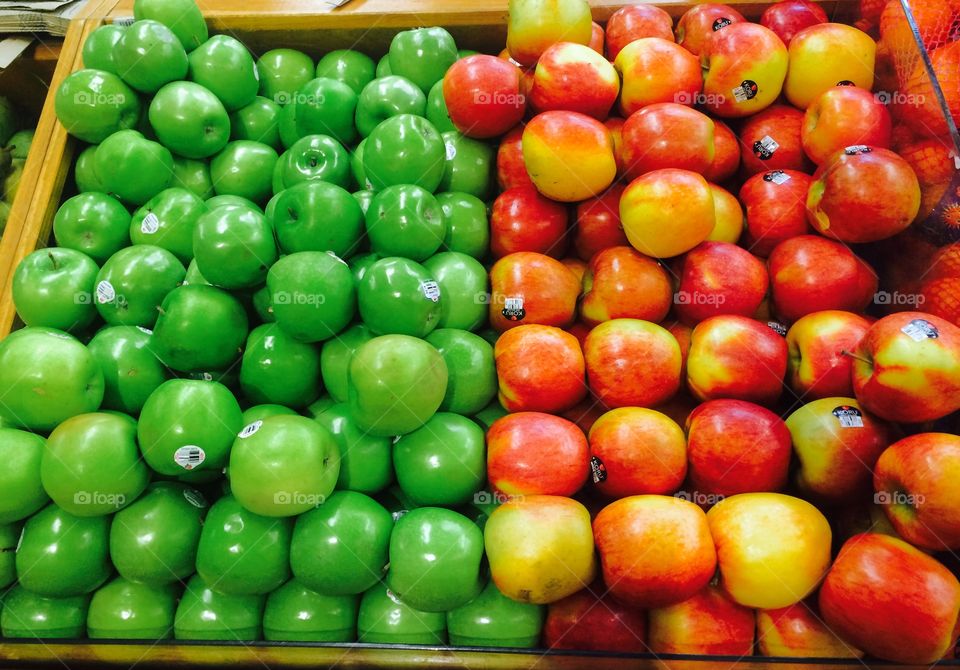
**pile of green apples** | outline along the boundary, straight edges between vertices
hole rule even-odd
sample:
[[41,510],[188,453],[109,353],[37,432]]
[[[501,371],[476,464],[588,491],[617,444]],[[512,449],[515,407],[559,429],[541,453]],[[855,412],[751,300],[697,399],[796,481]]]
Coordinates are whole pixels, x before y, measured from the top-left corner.
[[28,128],[24,117],[13,102],[4,96],[0,96],[0,195],[0,234],[5,229],[12,205],[18,189],[25,162],[33,140],[34,128]]
[[490,499],[486,486],[484,428],[505,412],[496,401],[497,380],[487,323],[488,199],[493,175],[494,147],[458,134],[447,115],[440,84],[447,67],[463,55],[445,29],[427,28],[400,32],[379,64],[357,50],[334,50],[315,63],[304,52],[278,48],[256,58],[235,37],[209,34],[194,0],[136,0],[132,26],[106,25],[93,32],[83,47],[84,68],[68,76],[54,96],[59,121],[84,144],[75,166],[76,194],[61,204],[53,228],[56,245],[29,254],[14,272],[13,297],[24,326],[0,342],[0,579],[3,637],[345,641],[535,646],[544,608],[507,599],[487,580],[482,529]]

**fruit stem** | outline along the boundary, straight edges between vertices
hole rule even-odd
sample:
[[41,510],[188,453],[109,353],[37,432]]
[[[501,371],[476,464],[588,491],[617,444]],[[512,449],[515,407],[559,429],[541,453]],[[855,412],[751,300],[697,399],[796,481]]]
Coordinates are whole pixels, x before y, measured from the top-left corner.
[[53,269],[58,270],[60,269],[59,264],[55,255],[50,251],[48,251],[47,254],[52,263]]
[[851,352],[847,350],[842,350],[841,354],[855,359],[866,364],[871,364],[871,361],[868,359],[855,353]]

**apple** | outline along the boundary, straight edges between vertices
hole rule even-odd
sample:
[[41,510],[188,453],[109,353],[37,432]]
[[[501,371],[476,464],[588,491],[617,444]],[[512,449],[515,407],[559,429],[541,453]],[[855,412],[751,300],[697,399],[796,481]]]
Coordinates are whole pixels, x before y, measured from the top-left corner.
[[682,430],[672,419],[658,411],[635,407],[622,407],[608,412],[596,419],[589,431],[590,459],[595,487],[602,493],[613,498],[645,494],[671,494],[680,488],[687,473],[687,457],[686,440]]
[[794,323],[787,332],[788,356],[788,382],[794,392],[802,397],[814,399],[839,396],[849,396],[853,395],[852,376],[853,359],[846,353],[854,350],[870,327],[872,321],[855,313],[836,310],[825,310],[805,315]]
[[[379,76],[367,84],[361,91],[356,104],[355,125],[360,137],[367,137],[383,121],[393,116],[403,114],[424,115],[426,108],[426,97],[423,92],[415,83],[404,77],[386,74]],[[286,131],[294,136],[285,138],[284,126],[297,123],[294,117],[295,110],[291,105],[283,109],[279,122],[281,138],[287,146],[293,143],[299,134],[295,128]],[[338,109],[330,109],[335,113],[340,113]],[[347,95],[346,91],[341,88],[342,94]],[[448,102],[448,111],[452,108]]]
[[174,623],[174,632],[176,640],[197,640],[212,641],[225,640],[250,642],[261,638],[261,625],[264,606],[264,597],[260,595],[230,595],[212,589],[199,575],[195,575],[188,582],[177,610]]
[[658,103],[675,103],[693,107],[698,102],[703,84],[703,78],[698,60],[695,55],[668,39],[658,36],[647,36],[628,43],[622,48],[614,61],[614,66],[620,74],[622,81],[619,108],[623,117],[628,117],[648,105]]
[[673,27],[673,19],[666,11],[658,7],[650,5],[629,5],[619,9],[611,14],[606,24],[606,55],[609,61],[614,62],[621,50],[629,44],[641,38],[657,37],[670,41],[674,41]]
[[31,516],[42,508],[50,500],[41,482],[41,464],[45,446],[44,438],[31,432],[4,427],[0,429],[0,457],[6,465],[0,476],[0,524],[5,526]]
[[585,0],[537,0],[529,1],[511,0],[508,13],[506,46],[510,56],[523,66],[532,66],[551,45],[563,41],[586,45],[590,42],[592,34],[592,22],[590,8]]
[[12,295],[17,312],[26,325],[47,327],[66,331],[83,329],[91,323],[97,314],[93,299],[98,269],[97,265],[88,255],[73,249],[55,247],[35,251],[25,257],[17,266],[13,274]]
[[575,319],[577,299],[580,293],[580,283],[574,274],[558,261],[545,255],[533,252],[517,252],[499,259],[490,270],[491,294],[489,301],[489,317],[491,327],[499,333],[526,323],[562,327],[569,325]]
[[[360,238],[364,231],[364,214],[356,200],[344,188],[325,181],[308,181],[303,183],[297,183],[284,190],[277,196],[272,216],[268,216],[274,228],[280,249],[287,254],[302,251],[330,251],[346,260],[358,250]],[[306,155],[309,163],[309,151]]]
[[541,253],[557,258],[562,256],[566,246],[565,242],[568,214],[566,206],[541,195],[532,185],[515,187],[503,191],[494,201],[490,217],[490,247],[495,258],[500,258],[509,254],[524,251]]
[[302,251],[284,256],[269,268],[266,278],[274,315],[278,326],[300,342],[315,342],[329,339],[345,329],[353,318],[358,300],[349,268],[341,259],[330,253],[315,251]]
[[645,611],[620,602],[613,597],[601,583],[596,583],[549,605],[543,629],[543,646],[552,649],[588,650],[626,653],[643,653],[649,651],[646,641],[647,620]]
[[744,246],[754,254],[761,257],[768,257],[775,247],[785,240],[812,232],[806,214],[806,199],[812,179],[809,175],[793,170],[776,170],[756,173],[744,182],[738,195],[745,208],[745,227]]
[[742,235],[744,223],[744,211],[736,196],[720,186],[710,183],[710,188],[715,208],[715,222],[714,227],[705,241],[736,244]]
[[791,104],[804,110],[825,91],[841,83],[850,82],[869,91],[873,88],[877,45],[871,37],[853,26],[837,23],[820,23],[806,28],[794,35],[789,47],[789,71],[784,87],[784,94]]
[[711,508],[707,515],[710,531],[716,544],[721,587],[739,604],[759,609],[772,609],[789,606],[805,598],[817,587],[829,568],[831,556],[831,529],[826,519],[816,507],[801,499],[778,493],[745,493],[726,498]]
[[113,24],[106,24],[100,26],[91,32],[83,43],[82,51],[83,63],[83,68],[102,70],[116,74],[117,70],[114,54],[115,47],[123,33],[123,27]]
[[723,183],[735,175],[741,163],[741,151],[738,138],[726,123],[714,118],[714,157],[711,165],[704,174],[705,178],[712,183]]
[[82,252],[99,264],[130,243],[129,229],[131,224],[130,212],[116,199],[102,192],[89,192],[76,195],[64,201],[57,211],[53,221],[53,233],[58,246]]
[[296,579],[292,579],[268,596],[263,613],[263,627],[264,639],[268,641],[307,642],[355,642],[357,638],[357,622],[359,607],[359,598],[355,596],[324,596],[308,588]]
[[272,99],[259,95],[252,102],[230,114],[231,140],[244,140],[260,142],[270,147],[276,151],[281,151],[283,146],[279,134],[278,121],[281,111],[280,105]]
[[439,409],[464,415],[473,415],[482,410],[497,394],[497,379],[494,348],[491,344],[478,335],[467,331],[450,328],[440,328],[435,330],[425,339],[436,348],[446,362],[448,370],[448,378],[447,391]]
[[110,72],[96,69],[82,69],[68,75],[57,89],[54,100],[56,116],[68,133],[84,141],[94,144],[99,143],[115,132],[136,126],[140,118],[141,104],[136,92],[118,76]]
[[523,160],[522,145],[523,126],[518,125],[505,134],[501,139],[498,146],[496,163],[497,167],[497,182],[502,191],[521,186],[532,186],[533,184],[529,177]]
[[671,398],[680,388],[681,353],[680,346],[670,332],[657,324],[637,319],[614,319],[602,323],[592,330],[586,338],[584,354],[588,384],[593,394],[608,408],[627,407],[654,407]]
[[439,612],[425,612],[416,609],[400,599],[382,582],[375,585],[365,592],[360,603],[357,619],[358,640],[363,643],[382,644],[408,644],[437,645],[446,643],[446,614]]
[[204,199],[191,191],[176,185],[161,192],[134,212],[133,217],[127,220],[129,231],[127,238],[136,245],[151,245],[158,246],[174,254],[181,263],[187,265],[194,258],[193,241],[193,233],[198,220],[207,210]]
[[565,411],[583,399],[587,393],[584,355],[575,337],[556,327],[530,324],[510,329],[497,339],[494,352],[499,388],[499,400],[508,411],[559,412]]
[[240,385],[248,400],[263,403],[274,403],[291,407],[300,407],[313,402],[320,394],[320,352],[313,346],[298,341],[271,324],[264,324],[252,330],[247,340],[240,368]]
[[676,26],[677,42],[682,45],[696,56],[700,56],[714,34],[732,24],[742,22],[746,20],[737,10],[729,6],[716,3],[707,3],[700,5],[694,6],[682,15]]
[[620,92],[620,79],[611,62],[588,46],[571,42],[559,42],[547,48],[537,61],[530,97],[531,105],[538,111],[563,110],[583,113],[602,121],[607,117]]
[[746,401],[729,399],[705,401],[691,412],[686,423],[687,450],[689,462],[689,483],[693,491],[688,497],[695,503],[713,503],[728,496],[744,493],[780,491],[787,482],[791,453],[790,433],[782,420],[768,409]]
[[814,601],[802,601],[788,607],[770,610],[758,610],[756,615],[757,621],[757,639],[759,652],[764,656],[790,658],[860,658],[864,653],[845,642],[825,624]]
[[706,241],[702,243],[686,254],[682,263],[676,299],[676,314],[685,323],[692,326],[710,317],[725,314],[748,316],[754,315],[767,292],[768,282],[767,270],[763,262],[745,250],[731,243]]
[[193,234],[193,247],[197,269],[213,285],[228,289],[248,288],[262,284],[267,276],[267,272],[277,259],[278,252],[270,221],[258,212],[241,208],[219,208],[203,214],[196,223]]
[[820,590],[819,607],[826,624],[844,640],[874,657],[906,664],[929,664],[937,662],[954,645],[957,616],[960,611],[960,581],[938,561],[899,539],[880,534],[864,533],[851,538],[843,545]]
[[[614,143],[614,155],[617,168],[617,176],[620,177],[623,175],[625,168],[622,151],[622,128],[625,122],[623,118],[611,116],[604,121],[604,124],[610,132]],[[616,181],[611,188],[617,187]]]
[[568,497],[533,495],[511,499],[494,509],[484,526],[484,542],[492,579],[500,591],[507,597],[524,603],[547,604],[560,600],[584,588],[594,579],[596,572],[593,535],[589,511],[580,503]]
[[201,159],[214,155],[227,145],[230,133],[230,122],[228,114],[222,103],[209,89],[193,82],[179,81],[168,84],[159,90],[150,103],[148,113],[150,126],[162,144],[184,158]]
[[494,582],[490,581],[479,595],[468,603],[447,612],[447,625],[450,644],[456,646],[531,648],[538,646],[545,613],[542,606],[516,602],[503,595],[497,588]]
[[915,219],[920,207],[921,190],[916,175],[908,163],[892,151],[882,148],[860,145],[849,147],[833,155],[818,168],[808,194],[807,211],[811,225],[824,235],[848,243],[873,242],[891,237],[907,228]]
[[176,36],[187,52],[194,50],[208,39],[208,30],[203,16],[195,2],[188,0],[141,0],[134,9],[134,19],[139,20],[150,19],[166,25]]
[[443,93],[450,119],[459,131],[469,137],[480,138],[490,138],[502,135],[519,123],[524,115],[526,107],[526,97],[523,90],[520,69],[511,63],[490,55],[474,55],[457,61],[448,69],[443,79]]
[[121,577],[113,580],[96,591],[91,599],[87,619],[88,636],[92,639],[162,640],[173,638],[173,626],[179,593],[179,589],[173,585],[155,586],[129,581]]
[[871,267],[842,243],[811,235],[800,235],[783,241],[774,248],[769,257],[768,263],[774,312],[789,324],[808,314],[825,310],[838,310],[861,312],[871,303],[877,288],[877,278]]
[[498,419],[490,427],[487,433],[487,476],[494,491],[509,496],[542,495],[571,496],[581,489],[586,482],[590,469],[590,454],[586,437],[579,427],[564,418],[538,412],[521,411]]
[[919,433],[905,438],[891,445],[881,454],[874,470],[875,501],[881,504],[886,515],[900,537],[920,548],[938,551],[950,550],[960,546],[960,518],[955,514],[956,507],[951,499],[952,493],[947,483],[955,470],[960,456],[960,437],[945,433]]
[[464,193],[485,199],[490,189],[494,156],[493,148],[483,141],[467,137],[452,129],[442,133],[445,149],[444,173],[438,188],[439,191]]
[[90,597],[86,595],[61,598],[47,597],[28,591],[18,584],[5,593],[4,606],[0,615],[0,629],[5,638],[27,638],[35,640],[56,639],[77,639],[83,637],[86,632],[87,613]]
[[620,222],[619,204],[625,186],[615,182],[607,191],[600,195],[577,204],[575,212],[575,227],[573,245],[578,257],[582,260],[589,262],[596,253],[610,247],[625,246],[629,244]]
[[902,312],[884,318],[872,325],[854,352],[853,385],[856,397],[866,410],[888,421],[916,423],[938,419],[960,409],[960,344],[960,329],[951,323],[929,314],[918,312]]
[[[274,193],[278,193],[284,189],[305,182],[320,180],[342,187],[350,186],[350,156],[335,138],[325,134],[309,134],[295,140],[279,157],[274,163],[271,175],[271,186]],[[359,162],[362,169],[367,170],[363,165],[364,153],[362,146],[355,154],[353,158]],[[362,178],[358,175],[357,180],[360,184],[369,185],[370,181],[365,173]],[[436,180],[439,170],[434,169],[432,178]],[[375,160],[376,168],[380,165],[380,161]]]
[[757,113],[771,106],[780,95],[787,72],[788,56],[786,47],[774,32],[758,24],[742,22],[735,22],[714,33],[706,43],[700,55],[704,68],[704,82],[703,93],[706,109],[716,115],[727,118],[739,118]]
[[[202,160],[185,158],[175,155],[174,158],[172,187],[181,188],[191,192],[202,199],[209,199],[215,196],[208,163]],[[90,147],[86,151],[94,148]]]
[[169,251],[153,245],[133,245],[117,252],[105,262],[96,277],[96,288],[92,301],[100,315],[108,324],[152,327],[158,319],[158,311],[166,296],[183,282],[186,272],[182,263]]
[[681,654],[720,655],[741,657],[753,655],[754,635],[756,624],[754,611],[735,602],[717,586],[708,585],[690,598],[678,603],[652,609],[648,612],[650,650],[656,654]]
[[431,27],[400,31],[392,39],[388,53],[391,74],[407,77],[415,83],[426,93],[436,82],[441,80],[447,70],[459,58],[453,37],[444,29],[439,27]]
[[702,174],[710,168],[714,160],[714,122],[704,114],[685,105],[672,103],[650,104],[629,116],[622,128],[623,158],[626,178],[633,179],[649,172],[666,168],[678,168]]
[[587,115],[570,111],[545,111],[532,118],[524,127],[522,139],[523,156],[527,171],[536,188],[546,197],[563,202],[574,202],[598,195],[610,186],[616,177],[616,166],[612,136],[601,122]]
[[762,25],[774,31],[788,47],[796,34],[805,28],[829,21],[827,14],[821,6],[809,0],[786,0],[772,4],[765,9],[759,21]]
[[765,324],[747,317],[736,315],[720,315],[703,320],[694,328],[687,363],[687,383],[693,395],[701,400],[729,398],[754,402],[764,405],[771,405],[780,397],[787,364],[787,346],[783,337]]
[[146,94],[156,93],[164,84],[186,78],[188,63],[186,51],[174,33],[167,26],[157,21],[144,19],[136,21],[125,30],[114,48],[114,60],[118,72],[126,83],[136,90]]
[[854,86],[838,86],[826,90],[810,104],[805,113],[801,137],[805,153],[817,165],[823,164],[835,154],[849,146],[862,145],[889,149],[891,142],[892,121],[885,105],[870,91]]
[[479,260],[486,258],[489,245],[489,230],[486,204],[477,197],[463,193],[439,193],[436,197],[446,223],[446,233],[440,249],[468,255]]
[[438,412],[422,427],[397,439],[393,446],[393,464],[400,489],[417,505],[455,505],[467,503],[483,486],[485,479],[485,454],[484,431],[472,420],[460,415],[447,412]]
[[[662,169],[647,173],[631,182],[623,193],[620,203],[620,214],[623,228],[631,245],[640,252],[656,258],[668,258],[684,253],[695,247],[711,233],[715,224],[715,209],[712,192],[708,183],[700,174],[683,169]],[[670,222],[669,228],[663,225],[664,220]]]
[[121,130],[107,138],[98,145],[94,159],[95,168],[105,190],[122,200],[140,206],[171,185],[173,156],[166,147],[145,137],[135,130]]
[[[622,602],[645,608],[661,607],[684,601],[705,587],[713,577],[717,563],[717,557],[704,512],[694,504],[674,497],[657,495],[639,495],[623,498],[604,507],[594,520],[594,536],[602,567],[604,581],[611,593]],[[657,547],[657,551],[638,552],[637,547]]]
[[804,112],[788,105],[776,104],[746,120],[741,127],[739,137],[742,154],[743,172],[748,176],[765,171],[779,170],[788,171],[806,171],[809,163],[804,152],[802,141],[802,131],[805,121]]
[[672,288],[670,278],[662,265],[627,246],[615,246],[598,251],[592,258],[584,280],[584,293],[581,304],[581,316],[586,325],[593,326],[610,319],[633,318],[654,322],[662,321],[666,316],[672,301]]

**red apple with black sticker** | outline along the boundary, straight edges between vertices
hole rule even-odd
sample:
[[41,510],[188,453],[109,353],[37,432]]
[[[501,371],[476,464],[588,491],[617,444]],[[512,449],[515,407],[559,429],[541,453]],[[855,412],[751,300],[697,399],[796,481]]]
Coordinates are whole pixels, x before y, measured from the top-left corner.
[[806,199],[812,179],[809,175],[793,170],[776,170],[756,173],[744,183],[739,193],[739,197],[745,209],[745,230],[744,247],[759,257],[768,257],[775,247],[785,240],[812,232],[806,213]]
[[497,261],[490,271],[491,290],[489,315],[491,327],[500,332],[524,324],[538,324],[565,327],[576,318],[576,302],[580,292],[580,283],[575,275],[559,261],[543,254],[532,252],[518,252],[504,257]]
[[730,6],[716,3],[705,3],[693,7],[683,14],[677,24],[676,31],[677,42],[683,46],[698,57],[714,34],[732,24],[746,21],[742,14]]
[[815,164],[820,165],[838,152],[849,146],[862,145],[889,149],[891,143],[892,121],[886,106],[871,91],[854,86],[839,86],[826,90],[806,109],[801,135],[802,145],[805,153]]
[[809,164],[804,153],[802,141],[802,131],[805,113],[788,105],[775,105],[746,120],[741,127],[739,135],[742,159],[742,170],[748,176],[761,172],[775,170],[783,170],[804,171]]
[[725,118],[741,118],[756,114],[774,104],[780,94],[787,72],[788,56],[786,47],[777,35],[763,26],[752,23],[734,23],[715,32],[706,44],[701,54],[704,71],[703,101],[705,109],[713,115]]

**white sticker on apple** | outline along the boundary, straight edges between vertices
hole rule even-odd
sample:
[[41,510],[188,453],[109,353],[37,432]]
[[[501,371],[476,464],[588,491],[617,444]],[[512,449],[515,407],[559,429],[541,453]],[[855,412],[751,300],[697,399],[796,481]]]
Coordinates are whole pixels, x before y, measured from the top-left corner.
[[141,224],[141,232],[144,234],[155,234],[159,229],[159,220],[155,213],[149,212],[144,218]]
[[194,469],[200,465],[205,461],[205,453],[203,449],[194,445],[187,445],[177,449],[174,454],[174,461],[182,468],[189,471]]
[[116,292],[110,281],[104,280],[97,284],[96,289],[97,300],[101,304],[105,304],[113,302],[116,298]]
[[258,420],[243,428],[238,435],[239,438],[244,439],[249,437],[253,435],[261,428],[263,422],[262,420]]

